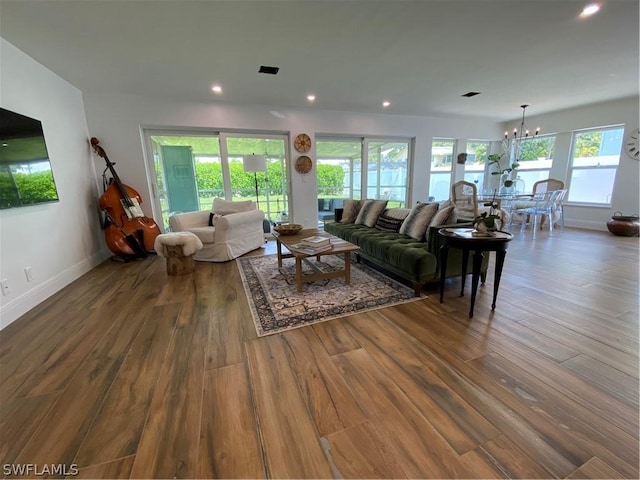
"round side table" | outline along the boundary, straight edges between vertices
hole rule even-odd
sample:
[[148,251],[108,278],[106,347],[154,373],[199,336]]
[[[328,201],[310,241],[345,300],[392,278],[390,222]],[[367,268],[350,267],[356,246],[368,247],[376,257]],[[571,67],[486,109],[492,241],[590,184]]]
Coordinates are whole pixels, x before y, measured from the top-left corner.
[[443,228],[438,231],[443,241],[440,252],[441,260],[440,303],[443,303],[443,297],[446,271],[449,248],[457,248],[462,250],[463,255],[462,262],[461,295],[463,297],[469,253],[473,249],[472,289],[469,316],[473,318],[474,307],[484,252],[496,251],[496,260],[493,295],[492,310],[495,310],[497,295],[508,243],[513,239],[513,235],[507,232],[493,232],[493,236],[474,236],[474,230],[469,228]]

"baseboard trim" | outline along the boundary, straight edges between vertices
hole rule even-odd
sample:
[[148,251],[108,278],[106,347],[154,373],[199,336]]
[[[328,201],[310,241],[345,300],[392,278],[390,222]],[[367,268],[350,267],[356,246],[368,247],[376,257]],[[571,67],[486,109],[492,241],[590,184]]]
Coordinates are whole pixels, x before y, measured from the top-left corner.
[[100,252],[78,263],[41,283],[18,297],[3,305],[0,309],[0,331],[33,308],[39,304],[104,261],[109,257],[104,252]]
[[600,231],[608,231],[605,223],[598,221],[581,220],[569,219],[565,219],[565,226],[570,227],[584,229]]

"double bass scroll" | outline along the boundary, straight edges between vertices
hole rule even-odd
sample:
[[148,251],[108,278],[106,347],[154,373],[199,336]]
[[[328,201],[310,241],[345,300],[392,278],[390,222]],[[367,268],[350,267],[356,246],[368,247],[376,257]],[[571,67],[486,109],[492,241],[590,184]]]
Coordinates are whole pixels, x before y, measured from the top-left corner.
[[91,137],[91,144],[96,154],[104,159],[113,179],[99,200],[99,207],[106,215],[105,239],[108,247],[114,255],[125,258],[138,258],[154,252],[154,245],[156,237],[161,233],[159,227],[153,219],[145,216],[140,206],[143,200],[136,190],[122,183],[114,167],[115,163],[111,162],[96,137]]

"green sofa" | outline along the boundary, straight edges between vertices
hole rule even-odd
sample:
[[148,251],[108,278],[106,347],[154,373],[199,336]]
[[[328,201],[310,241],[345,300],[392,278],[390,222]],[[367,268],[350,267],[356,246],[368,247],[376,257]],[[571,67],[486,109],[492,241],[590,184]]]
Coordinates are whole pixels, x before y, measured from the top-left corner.
[[[385,231],[359,224],[347,223],[341,223],[342,209],[335,209],[336,222],[325,224],[325,231],[339,237],[360,247],[359,256],[389,272],[409,281],[414,288],[415,295],[419,296],[425,284],[440,281],[440,249],[442,241],[438,232],[439,228],[471,226],[467,223],[458,223],[451,225],[429,226],[425,241],[418,241],[413,238],[403,234]],[[450,249],[448,259],[446,277],[461,277],[462,251],[457,249]],[[482,266],[481,277],[484,284],[488,264],[488,255],[485,255]],[[467,273],[472,273],[472,254],[467,265]]]

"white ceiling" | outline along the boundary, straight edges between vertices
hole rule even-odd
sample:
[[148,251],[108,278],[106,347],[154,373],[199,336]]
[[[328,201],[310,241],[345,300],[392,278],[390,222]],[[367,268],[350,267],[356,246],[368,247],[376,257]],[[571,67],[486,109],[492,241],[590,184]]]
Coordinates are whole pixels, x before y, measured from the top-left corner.
[[[501,121],[520,117],[520,104],[530,104],[529,116],[639,94],[639,6],[637,0],[602,0],[602,11],[590,19],[577,18],[587,1],[563,0],[426,0],[422,1],[388,0],[232,1],[204,0],[140,1],[92,0],[2,0],[0,4],[0,35],[84,92],[145,94],[195,101],[328,109],[424,116],[479,116]],[[281,71],[275,77],[257,73],[260,65],[279,66]],[[310,106],[305,97],[309,92],[317,95],[316,105]],[[212,94],[211,85],[222,84],[223,95]],[[469,90],[483,92],[474,98],[460,97]],[[383,110],[381,104],[386,98],[392,105]]]

